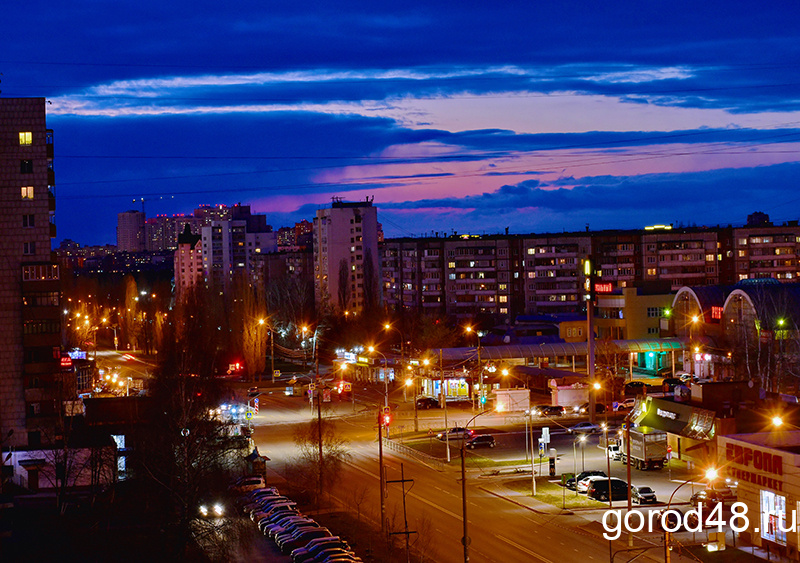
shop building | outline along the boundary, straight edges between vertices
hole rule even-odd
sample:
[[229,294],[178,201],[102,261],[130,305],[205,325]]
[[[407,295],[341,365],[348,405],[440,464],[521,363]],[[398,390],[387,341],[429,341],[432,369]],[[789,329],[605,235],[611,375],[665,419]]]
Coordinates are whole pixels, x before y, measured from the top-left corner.
[[767,432],[718,436],[718,461],[720,468],[720,478],[738,482],[738,502],[744,503],[747,528],[739,534],[740,540],[768,550],[773,553],[799,561],[800,532],[798,517],[800,508],[800,431],[775,430]]

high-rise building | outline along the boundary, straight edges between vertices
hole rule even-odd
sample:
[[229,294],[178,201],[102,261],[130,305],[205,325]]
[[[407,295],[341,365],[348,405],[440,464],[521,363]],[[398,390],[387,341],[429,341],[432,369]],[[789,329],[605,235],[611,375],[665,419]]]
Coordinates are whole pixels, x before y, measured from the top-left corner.
[[330,208],[319,209],[314,220],[314,255],[315,301],[318,312],[330,309],[341,311],[367,309],[381,304],[381,276],[378,243],[377,212],[370,199],[358,202],[344,202],[336,197]]
[[117,246],[120,251],[133,252],[142,252],[146,250],[145,224],[145,213],[134,210],[130,210],[118,214],[117,235]]
[[175,252],[174,259],[175,300],[180,301],[189,289],[202,283],[204,279],[203,259],[202,254],[201,236],[192,233],[189,225],[186,225],[183,233],[179,234],[177,248]]
[[[53,432],[54,420],[63,414],[64,402],[74,397],[74,386],[62,375],[60,366],[61,318],[59,269],[50,256],[51,238],[55,237],[54,215],[55,211],[53,160],[53,132],[46,127],[46,102],[44,98],[0,98],[0,190],[3,194],[4,205],[0,207],[0,223],[3,235],[0,239],[0,328],[3,335],[0,352],[0,452],[9,447],[21,449],[38,447],[41,443],[55,439]],[[32,466],[29,472],[38,470]]]

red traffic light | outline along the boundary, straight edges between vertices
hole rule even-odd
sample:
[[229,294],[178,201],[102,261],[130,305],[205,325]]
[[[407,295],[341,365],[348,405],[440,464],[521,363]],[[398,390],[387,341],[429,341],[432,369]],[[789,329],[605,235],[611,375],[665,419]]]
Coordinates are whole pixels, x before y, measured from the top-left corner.
[[391,421],[391,415],[387,414],[384,414],[383,417],[383,425],[388,427],[390,425]]

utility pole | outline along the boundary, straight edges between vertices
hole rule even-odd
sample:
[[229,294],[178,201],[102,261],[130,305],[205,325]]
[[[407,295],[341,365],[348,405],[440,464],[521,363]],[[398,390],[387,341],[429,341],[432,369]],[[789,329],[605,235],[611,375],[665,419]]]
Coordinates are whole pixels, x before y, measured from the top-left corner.
[[386,488],[384,471],[383,450],[382,443],[383,437],[382,433],[383,423],[381,412],[379,409],[378,414],[378,430],[379,452],[379,466],[380,488],[380,505],[381,531],[384,538],[386,538],[387,530],[385,512],[385,486]]
[[408,526],[406,500],[406,496],[405,483],[408,482],[414,483],[414,479],[404,479],[404,466],[401,462],[401,480],[393,480],[387,481],[387,485],[390,483],[401,483],[402,487],[403,499],[404,529],[402,532],[392,532],[392,535],[405,535],[406,550],[407,556],[407,562],[410,563],[410,544],[409,539],[411,534],[418,533],[415,531],[409,531]]
[[315,392],[317,396],[318,433],[319,467],[318,492],[318,500],[317,504],[319,510],[323,491],[323,470],[324,466],[323,449],[323,432],[322,427],[321,404],[322,401],[321,390],[318,383],[319,377],[319,365],[317,360],[316,364],[315,377]]

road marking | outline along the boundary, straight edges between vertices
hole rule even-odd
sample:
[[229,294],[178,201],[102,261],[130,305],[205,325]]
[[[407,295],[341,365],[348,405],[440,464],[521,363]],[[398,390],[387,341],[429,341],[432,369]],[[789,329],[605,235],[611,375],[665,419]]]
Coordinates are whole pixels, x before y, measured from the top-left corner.
[[539,560],[545,563],[553,563],[552,561],[532,551],[502,536],[498,535],[496,537],[500,540],[518,549]]

